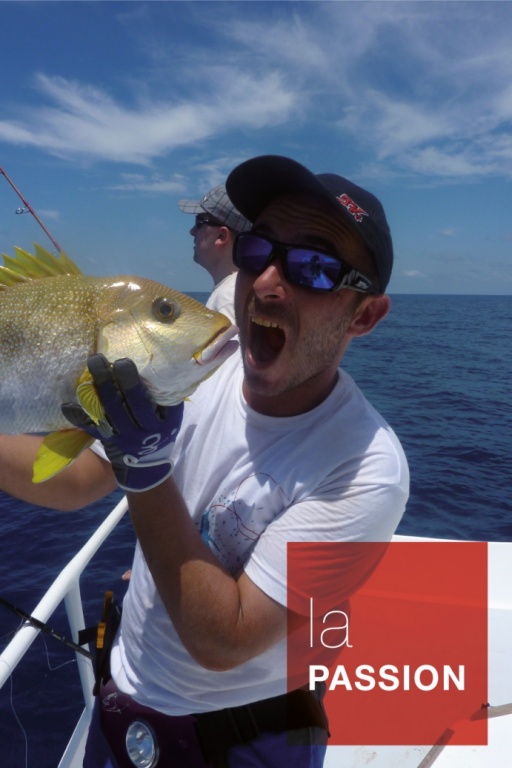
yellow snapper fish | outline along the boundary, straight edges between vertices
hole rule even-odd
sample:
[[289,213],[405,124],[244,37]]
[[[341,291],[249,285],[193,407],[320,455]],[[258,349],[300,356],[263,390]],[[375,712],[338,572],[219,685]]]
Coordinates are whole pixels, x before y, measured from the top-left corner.
[[110,362],[123,357],[131,357],[153,398],[159,405],[173,405],[189,397],[199,384],[227,359],[239,345],[233,338],[238,331],[224,315],[208,309],[192,298],[151,280],[134,276],[95,277],[83,275],[75,264],[63,253],[56,257],[36,244],[34,255],[15,247],[16,257],[3,255],[5,267],[0,266],[0,432],[5,434],[46,433],[33,468],[33,482],[41,482],[58,473],[74,460],[82,450],[92,444],[93,439],[83,431],[72,428],[61,412],[62,402],[78,401],[97,424],[104,416],[87,368],[87,359],[92,354],[103,353]]

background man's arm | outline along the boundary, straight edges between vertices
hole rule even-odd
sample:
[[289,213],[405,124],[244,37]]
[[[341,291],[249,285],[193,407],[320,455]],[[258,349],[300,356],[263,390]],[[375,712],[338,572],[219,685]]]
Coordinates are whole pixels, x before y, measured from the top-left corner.
[[76,510],[101,498],[114,490],[117,486],[110,463],[102,459],[95,453],[89,450],[84,451],[72,465],[62,472],[44,483],[36,484],[32,483],[32,468],[42,437],[31,435],[0,435],[0,489],[26,502],[62,511]]

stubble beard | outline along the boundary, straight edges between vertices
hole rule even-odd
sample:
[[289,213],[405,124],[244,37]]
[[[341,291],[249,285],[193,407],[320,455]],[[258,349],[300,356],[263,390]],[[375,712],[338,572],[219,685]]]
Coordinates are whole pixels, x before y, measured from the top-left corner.
[[[276,397],[287,393],[319,377],[332,366],[334,361],[340,362],[346,345],[345,340],[346,333],[352,321],[357,305],[355,301],[339,318],[335,323],[331,314],[329,323],[320,323],[323,329],[315,328],[310,328],[308,334],[300,340],[300,349],[295,348],[289,356],[290,361],[287,375],[281,376],[275,381],[270,380],[264,371],[258,372],[246,365],[245,354],[242,355],[244,368],[245,380],[250,390],[255,394],[267,397]],[[246,342],[242,341],[242,352],[244,352]]]

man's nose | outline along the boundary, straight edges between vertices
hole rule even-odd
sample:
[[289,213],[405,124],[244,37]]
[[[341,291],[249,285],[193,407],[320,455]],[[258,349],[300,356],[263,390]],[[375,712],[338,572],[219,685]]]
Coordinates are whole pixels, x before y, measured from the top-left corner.
[[267,299],[280,300],[285,299],[289,291],[289,285],[285,277],[280,260],[281,259],[277,258],[272,260],[271,262],[261,274],[256,277],[253,284],[253,288],[257,296],[261,299]]

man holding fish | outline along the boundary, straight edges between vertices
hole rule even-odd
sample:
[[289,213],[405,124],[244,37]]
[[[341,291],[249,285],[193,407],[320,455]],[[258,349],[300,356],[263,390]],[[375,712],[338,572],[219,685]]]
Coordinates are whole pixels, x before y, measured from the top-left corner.
[[[289,541],[389,541],[401,519],[408,494],[408,465],[396,436],[339,365],[351,340],[372,332],[391,306],[385,291],[392,269],[392,244],[384,211],[374,196],[336,174],[316,175],[289,158],[262,155],[236,167],[225,181],[229,197],[253,226],[235,238],[233,256],[238,272],[235,305],[240,345],[184,404],[156,406],[129,359],[110,364],[99,354],[88,361],[94,391],[104,411],[102,419],[91,416],[90,399],[64,405],[64,413],[75,426],[101,441],[104,450],[86,450],[68,469],[33,489],[30,470],[40,438],[19,436],[0,439],[1,488],[24,499],[59,509],[77,508],[112,490],[117,483],[126,490],[138,542],[120,628],[110,653],[112,680],[100,691],[86,751],[85,768],[134,765],[233,768],[279,768],[289,759],[299,768],[317,768],[324,763],[328,727],[321,704],[322,690],[308,691],[302,681],[287,694],[286,621],[305,617],[287,616],[286,548]],[[154,756],[140,763],[142,751]]]

